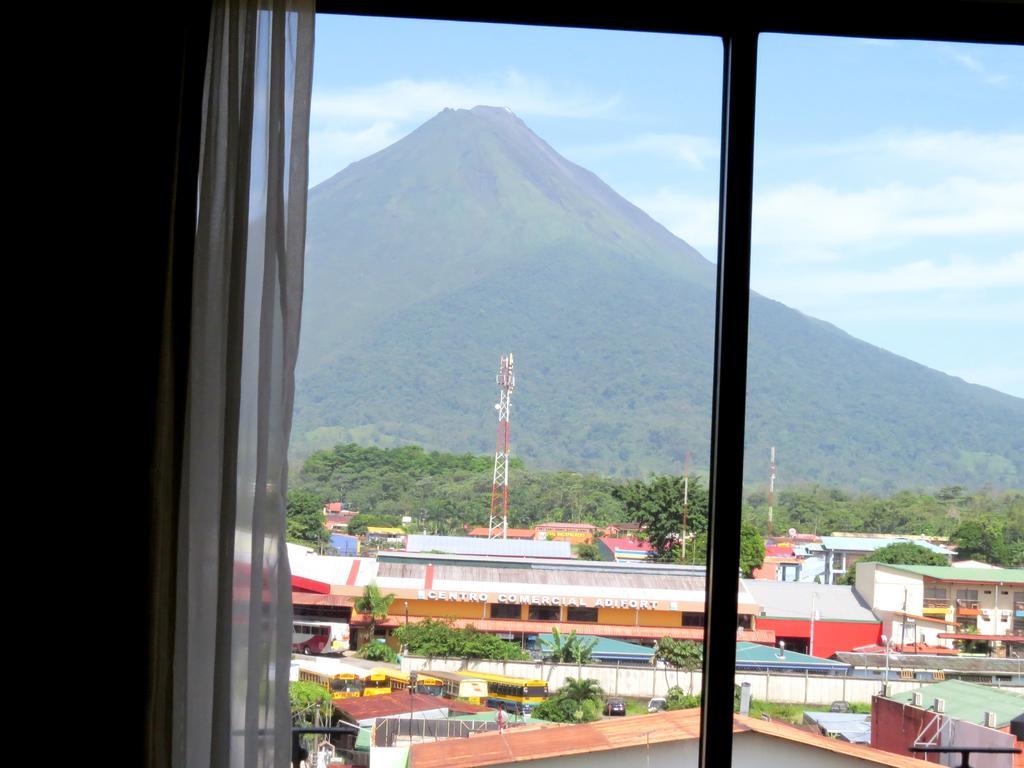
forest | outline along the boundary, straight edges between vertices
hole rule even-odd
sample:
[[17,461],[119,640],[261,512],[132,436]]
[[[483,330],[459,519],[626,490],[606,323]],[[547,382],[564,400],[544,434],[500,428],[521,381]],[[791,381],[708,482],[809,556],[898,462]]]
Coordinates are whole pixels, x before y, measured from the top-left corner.
[[[443,453],[411,445],[395,448],[364,447],[350,442],[311,454],[289,484],[289,523],[292,537],[301,540],[315,535],[316,517],[324,502],[342,500],[347,508],[359,512],[357,532],[368,524],[398,525],[406,514],[414,519],[407,530],[440,534],[461,534],[466,526],[485,526],[488,521],[493,457]],[[815,485],[777,489],[773,513],[775,535],[794,527],[798,532],[826,535],[836,532],[946,535],[959,550],[958,559],[977,559],[1004,566],[1024,566],[1024,490],[996,491],[950,486],[934,492],[904,490],[888,495],[857,493]],[[601,527],[620,522],[682,521],[683,477],[663,475],[631,480],[565,471],[534,470],[515,457],[510,466],[510,527],[530,527],[543,522],[587,522]],[[748,488],[742,509],[744,523],[762,535],[768,535],[768,494],[764,488]],[[688,529],[701,540],[707,521],[707,491],[696,477],[689,480]],[[663,545],[667,535],[659,533]]]

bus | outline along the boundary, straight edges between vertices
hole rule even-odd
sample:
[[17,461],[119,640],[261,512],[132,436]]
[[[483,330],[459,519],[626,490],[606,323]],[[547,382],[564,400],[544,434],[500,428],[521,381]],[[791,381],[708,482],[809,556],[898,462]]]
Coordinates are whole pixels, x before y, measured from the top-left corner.
[[362,676],[363,688],[363,696],[370,696],[388,694],[392,692],[389,676],[394,673],[394,670],[383,668],[373,668],[363,672]]
[[339,654],[350,648],[350,631],[349,624],[338,622],[327,622],[304,619],[294,619],[293,624],[292,647],[293,653],[311,654],[334,653]]
[[[433,675],[433,673],[418,672],[414,692],[424,694],[436,696],[443,696],[444,682]],[[409,690],[411,673],[393,670],[387,673],[392,692]]]
[[363,695],[364,684],[358,674],[348,668],[304,663],[299,666],[297,680],[316,683],[325,689],[333,699],[357,698]]
[[488,698],[488,683],[478,676],[467,673],[461,674],[452,672],[430,671],[429,675],[441,682],[443,687],[441,695],[447,698],[464,700],[475,704],[484,705]]
[[511,712],[528,714],[533,707],[545,701],[548,696],[548,689],[547,682],[543,680],[522,678],[482,673],[457,673],[463,677],[476,678],[485,681],[488,689],[487,702],[489,706],[499,707]]

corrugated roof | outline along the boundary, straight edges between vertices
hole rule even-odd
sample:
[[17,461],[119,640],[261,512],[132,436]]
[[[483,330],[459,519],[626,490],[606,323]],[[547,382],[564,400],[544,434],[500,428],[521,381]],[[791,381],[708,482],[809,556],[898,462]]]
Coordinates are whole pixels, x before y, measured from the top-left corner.
[[[580,639],[586,641],[593,639],[597,641],[592,649],[592,653],[595,657],[608,656],[632,656],[647,659],[654,655],[654,649],[646,646],[605,637],[593,635],[584,635],[577,633]],[[549,644],[553,642],[553,634],[547,633],[538,635],[539,647],[544,648],[544,643]]]
[[849,665],[842,662],[834,661],[787,650],[780,658],[778,648],[749,642],[737,642],[736,661],[737,666],[762,665],[771,665],[777,667],[790,667],[803,669],[810,667],[820,667],[839,669],[845,668]]
[[812,602],[820,620],[853,621],[878,623],[879,620],[852,586],[832,585],[798,582],[788,582],[752,579],[741,579],[742,583],[762,608],[762,616],[773,618],[785,618],[810,619]]
[[[592,632],[598,629],[604,637],[613,637],[647,639],[658,639],[664,637],[679,639],[703,640],[703,627],[667,627],[624,625],[602,625],[598,627],[593,624],[576,622],[532,621],[489,619],[452,619],[452,625],[459,628],[473,626],[482,631],[493,632],[539,634],[545,632],[550,632],[553,627],[563,634],[576,630],[578,635],[581,631]],[[757,629],[753,630],[744,630],[736,636],[745,641],[764,643],[775,643],[775,630]],[[378,621],[376,626],[398,626],[401,620],[394,618],[394,624],[389,624]],[[430,617],[409,617],[410,623],[425,620]],[[353,619],[352,624],[357,626],[357,621]]]
[[823,730],[825,735],[832,733],[850,743],[870,744],[871,738],[871,729],[870,714],[805,711],[803,715],[804,722],[813,724]]
[[[604,720],[580,725],[566,725],[536,730],[513,729],[505,732],[412,745],[410,768],[464,768],[515,763],[671,742],[699,739],[700,708]],[[916,759],[817,735],[788,725],[734,715],[733,734],[752,732],[851,756],[864,762],[901,768],[923,768],[932,764]]]
[[607,546],[611,550],[639,551],[646,552],[651,552],[653,549],[649,542],[631,538],[600,537],[599,541]]
[[490,708],[425,694],[401,692],[396,693],[345,699],[336,699],[332,701],[334,708],[348,716],[351,720],[360,721],[378,717],[388,717],[405,713],[440,709],[468,713],[475,713],[492,711]]
[[990,583],[1024,584],[1024,569],[1012,569],[964,568],[949,566],[904,565],[880,564],[888,568],[917,573],[933,579],[951,581],[966,581]]
[[468,537],[420,535],[414,534],[408,537],[406,547],[407,552],[437,552],[441,553],[517,557],[572,558],[571,543],[559,541],[541,541],[517,539],[487,539]]
[[956,555],[955,550],[926,541],[895,536],[877,538],[869,537],[821,536],[821,543],[824,548],[834,550],[872,552],[878,549],[898,543],[912,543],[943,555]]
[[959,680],[948,680],[886,697],[891,700],[909,704],[915,691],[921,693],[923,698],[923,708],[928,709],[934,706],[934,698],[944,699],[946,712],[949,717],[981,725],[985,725],[985,712],[996,712],[997,727],[1003,727],[1009,724],[1012,719],[1024,712],[1024,695],[1014,693],[989,686],[980,685]]
[[[511,538],[533,540],[536,532],[532,529],[508,528],[506,531],[507,538]],[[483,527],[477,527],[469,530],[467,535],[473,537],[489,537],[490,529]]]
[[[949,672],[995,674],[1018,674],[1020,669],[1019,661],[1015,659],[988,657],[943,656],[926,654],[918,654],[890,653],[889,664],[892,669],[904,669],[937,670]],[[835,658],[856,667],[884,668],[886,664],[886,653],[845,652],[841,651],[834,654]]]

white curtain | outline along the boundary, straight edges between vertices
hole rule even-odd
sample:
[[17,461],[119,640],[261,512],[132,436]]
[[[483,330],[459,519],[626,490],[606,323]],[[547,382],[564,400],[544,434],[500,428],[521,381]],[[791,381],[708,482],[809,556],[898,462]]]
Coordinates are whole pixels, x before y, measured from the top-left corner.
[[313,48],[314,0],[214,2],[205,83],[180,516],[175,648],[172,763],[177,766],[286,766],[290,759],[290,721],[287,690],[291,634],[290,576],[285,547],[286,453],[290,429],[301,303],[307,186],[307,148]]

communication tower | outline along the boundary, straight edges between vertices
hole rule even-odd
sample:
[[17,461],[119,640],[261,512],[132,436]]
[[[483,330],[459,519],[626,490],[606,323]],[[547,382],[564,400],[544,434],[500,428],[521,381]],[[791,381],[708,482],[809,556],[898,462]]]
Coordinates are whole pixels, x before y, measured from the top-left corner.
[[501,357],[499,369],[496,380],[499,390],[499,400],[495,407],[498,419],[488,534],[488,539],[507,538],[508,518],[509,441],[510,431],[509,419],[511,396],[515,386],[514,365],[513,356],[511,352],[506,356]]

